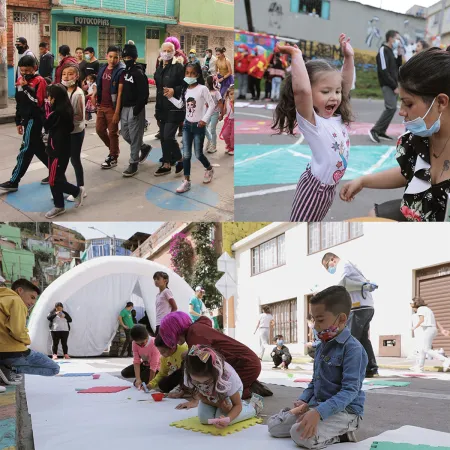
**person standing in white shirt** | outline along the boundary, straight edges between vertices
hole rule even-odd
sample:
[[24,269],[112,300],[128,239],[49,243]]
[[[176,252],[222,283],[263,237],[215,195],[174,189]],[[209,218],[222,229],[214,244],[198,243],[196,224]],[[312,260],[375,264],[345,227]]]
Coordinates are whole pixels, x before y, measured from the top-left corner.
[[270,334],[270,330],[274,327],[275,323],[272,315],[268,306],[263,306],[263,312],[260,316],[254,334],[256,334],[257,330],[260,330],[259,338],[260,346],[260,354],[259,359],[262,361],[265,351],[265,346],[269,344]]
[[422,346],[415,366],[410,369],[415,372],[424,372],[424,367],[425,359],[427,355],[439,360],[443,362],[443,371],[446,372],[450,367],[450,359],[442,355],[437,351],[432,349],[432,343],[438,333],[436,320],[433,312],[426,304],[422,298],[416,296],[411,304],[413,311],[419,316],[419,320],[416,326],[412,328],[413,331],[422,326],[423,336]]
[[366,377],[371,378],[378,375],[378,368],[375,355],[373,349],[369,336],[370,323],[374,315],[374,304],[371,292],[373,292],[378,286],[369,282],[357,267],[349,261],[341,260],[336,254],[329,252],[324,255],[322,259],[322,265],[332,275],[336,274],[339,281],[335,284],[345,287],[349,293],[352,301],[352,308],[348,319],[347,326],[352,334],[361,344],[365,350],[368,356],[368,364],[366,370]]

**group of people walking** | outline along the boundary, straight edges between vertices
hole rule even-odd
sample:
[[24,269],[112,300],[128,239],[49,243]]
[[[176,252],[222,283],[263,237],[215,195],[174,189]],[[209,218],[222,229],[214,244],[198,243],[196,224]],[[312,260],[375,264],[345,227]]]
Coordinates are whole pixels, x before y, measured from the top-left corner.
[[[220,137],[225,140],[227,154],[234,155],[234,94],[233,71],[224,48],[216,48],[214,60],[211,49],[207,50],[203,66],[192,49],[188,59],[181,50],[178,38],[171,37],[162,45],[153,80],[148,80],[145,64],[138,63],[138,51],[134,42],[130,41],[121,49],[111,44],[107,50],[106,63],[100,65],[93,48],[77,48],[73,56],[68,45],[59,46],[59,60],[53,75],[54,57],[46,43],[40,43],[40,63],[30,50],[26,39],[21,37],[15,42],[20,57],[16,75],[16,118],[17,132],[24,137],[10,180],[0,184],[0,192],[16,192],[34,156],[38,157],[49,170],[49,175],[42,180],[42,184],[50,184],[54,206],[45,216],[51,219],[66,212],[65,201],[74,201],[76,207],[81,206],[87,194],[81,157],[87,119],[92,121],[92,114],[96,112],[96,132],[109,151],[101,169],[110,169],[117,166],[120,153],[119,144],[119,132],[130,146],[129,164],[121,174],[125,177],[132,177],[138,172],[140,164],[145,162],[153,147],[143,142],[144,132],[148,125],[145,108],[149,98],[149,83],[155,83],[157,92],[155,114],[159,127],[158,137],[161,141],[162,151],[161,166],[155,171],[154,176],[169,175],[175,165],[175,175],[184,175],[185,179],[176,193],[183,193],[190,189],[192,146],[198,159],[205,168],[204,183],[211,183],[215,171],[204,153],[215,153],[217,149],[217,126],[219,121],[225,120]],[[65,177],[69,160],[75,169],[76,185],[69,183]],[[182,152],[175,135],[182,123],[183,147]],[[70,134],[70,147],[66,142]]]

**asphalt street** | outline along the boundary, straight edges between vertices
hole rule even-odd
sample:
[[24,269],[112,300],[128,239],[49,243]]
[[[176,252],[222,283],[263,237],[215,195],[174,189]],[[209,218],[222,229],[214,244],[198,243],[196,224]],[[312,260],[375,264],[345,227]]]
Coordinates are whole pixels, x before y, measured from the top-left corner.
[[[280,151],[276,146],[290,146],[288,151],[296,154],[296,149],[307,146],[306,140],[299,142],[297,138],[285,135],[274,135],[268,126],[273,116],[273,109],[250,107],[256,103],[250,103],[249,107],[236,107],[235,219],[245,221],[285,221],[289,219],[296,183],[303,170],[293,174],[288,161],[286,163],[284,148],[280,153],[272,154],[266,159],[267,163],[262,169],[261,162],[255,159],[266,157],[258,154],[258,147],[268,155]],[[384,108],[383,101],[378,100],[352,99],[352,106],[356,124],[351,125],[359,130],[350,137],[351,145],[349,165],[346,176],[337,188],[337,193],[348,178],[360,175],[366,170],[380,170],[384,167],[389,168],[395,166],[395,148],[397,134],[401,128],[402,119],[397,112],[392,122],[392,128],[387,132],[394,137],[394,141],[383,141],[379,144],[372,143],[366,132],[377,120]],[[385,190],[363,190],[351,204],[341,201],[338,194],[325,220],[338,221],[359,217],[366,217],[374,204],[402,198],[403,189],[389,191]],[[283,178],[283,169],[289,182],[270,182],[274,177],[273,171],[278,173],[278,179]],[[246,152],[251,152],[252,157],[242,161],[239,153],[244,151],[244,147]],[[305,156],[297,152],[297,156]],[[367,159],[367,167],[363,166]],[[260,105],[268,103],[259,102]],[[277,163],[285,165],[280,167]]]

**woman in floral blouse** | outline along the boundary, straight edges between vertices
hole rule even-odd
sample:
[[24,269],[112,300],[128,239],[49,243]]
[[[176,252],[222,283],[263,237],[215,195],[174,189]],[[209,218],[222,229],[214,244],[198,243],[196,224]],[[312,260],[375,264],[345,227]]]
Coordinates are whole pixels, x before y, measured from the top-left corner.
[[358,178],[344,185],[340,193],[341,200],[351,202],[363,188],[382,189],[405,188],[402,200],[392,200],[375,206],[369,215],[400,221],[444,221],[450,190],[450,53],[436,48],[431,48],[412,57],[399,71],[399,90],[401,102],[400,114],[403,118],[407,132],[398,139],[396,157],[399,167]]

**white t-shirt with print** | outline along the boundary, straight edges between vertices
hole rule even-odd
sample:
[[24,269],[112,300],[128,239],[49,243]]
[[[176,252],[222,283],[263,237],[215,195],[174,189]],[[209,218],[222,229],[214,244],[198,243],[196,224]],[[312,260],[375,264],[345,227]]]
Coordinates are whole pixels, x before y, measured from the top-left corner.
[[219,112],[220,112],[219,107],[219,101],[222,100],[222,97],[219,91],[213,90],[214,91],[210,91],[211,96],[213,100],[215,106],[214,113]]
[[259,328],[270,328],[270,324],[273,319],[273,316],[270,314],[263,313],[260,315],[259,322]]
[[156,297],[156,326],[160,325],[162,319],[167,315],[172,312],[172,308],[169,302],[169,300],[174,298],[172,293],[170,289],[166,288],[161,292],[158,293]]
[[186,89],[182,99],[179,100],[174,97],[168,99],[178,108],[182,108],[184,103],[186,106],[186,119],[188,122],[195,123],[201,121],[208,123],[214,111],[215,106],[209,90],[206,86],[199,84],[193,88]]
[[417,313],[418,316],[423,316],[424,320],[421,325],[423,327],[436,327],[436,322],[435,317],[433,312],[429,307],[425,306],[422,306],[418,308]]
[[337,116],[326,119],[319,116],[314,111],[315,126],[305,119],[297,112],[297,117],[298,127],[305,137],[312,152],[312,156],[310,165],[312,174],[325,185],[336,185],[342,178],[347,167],[350,147],[350,143],[348,131],[346,127],[342,122],[341,116]]

